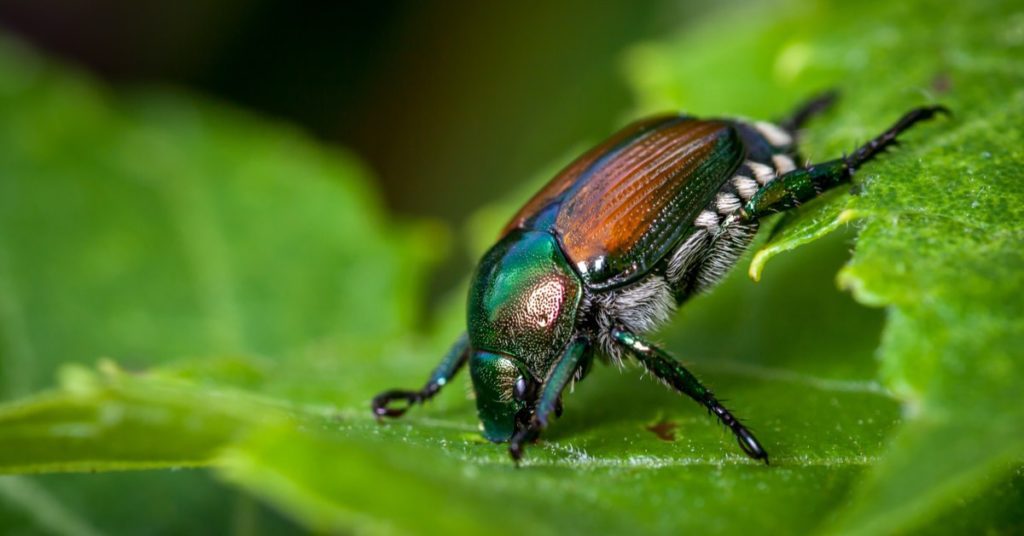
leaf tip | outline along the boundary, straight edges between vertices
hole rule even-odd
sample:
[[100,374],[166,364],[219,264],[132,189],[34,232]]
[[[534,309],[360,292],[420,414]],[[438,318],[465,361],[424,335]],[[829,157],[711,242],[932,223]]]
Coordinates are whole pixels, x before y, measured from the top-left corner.
[[846,224],[851,222],[862,217],[862,215],[859,210],[848,208],[841,211],[834,221],[836,225]]
[[771,258],[772,254],[771,250],[768,248],[763,248],[756,252],[748,269],[748,274],[751,279],[756,282],[760,281],[762,271],[767,261]]
[[80,364],[73,363],[61,366],[57,373],[58,383],[59,387],[65,392],[81,396],[88,396],[96,392],[99,388],[100,381],[95,372],[87,367]]
[[870,290],[864,279],[857,272],[855,266],[848,264],[839,271],[836,276],[836,285],[839,290],[850,293],[854,299],[863,305],[871,307],[883,307],[889,304],[889,300]]

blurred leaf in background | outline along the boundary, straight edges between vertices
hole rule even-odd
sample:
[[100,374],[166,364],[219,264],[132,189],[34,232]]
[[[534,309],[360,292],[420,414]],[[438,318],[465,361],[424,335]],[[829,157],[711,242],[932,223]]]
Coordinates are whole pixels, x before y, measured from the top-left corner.
[[[4,399],[22,396],[52,383],[59,364],[92,363],[102,356],[116,356],[123,367],[136,369],[185,357],[200,368],[248,385],[262,383],[269,368],[293,354],[306,354],[309,368],[325,367],[321,383],[305,382],[280,390],[340,392],[361,381],[355,373],[341,374],[333,356],[374,356],[410,333],[418,319],[426,268],[446,250],[443,230],[388,223],[358,161],[346,154],[317,148],[301,135],[210,104],[164,94],[139,94],[114,98],[81,76],[69,74],[7,40],[0,54],[0,170],[0,309],[3,313],[0,382]],[[82,501],[94,497],[99,509],[117,505],[102,494],[82,493]],[[34,445],[16,452],[42,454]],[[184,361],[177,368],[187,374],[193,367]]]
[[[382,388],[419,385],[457,331],[462,315],[459,297],[427,323],[446,327],[420,333],[423,274],[446,249],[443,229],[388,222],[355,160],[317,147],[292,131],[199,101],[161,93],[115,95],[6,41],[0,52],[0,316],[0,373],[7,404],[0,409],[0,469],[12,473],[210,466],[222,485],[188,472],[145,472],[124,476],[7,477],[0,481],[2,527],[37,532],[277,532],[294,527],[260,505],[267,504],[308,530],[357,532],[739,532],[1011,532],[1022,527],[1024,441],[1016,395],[1023,389],[1021,216],[1024,188],[1020,184],[1024,11],[1008,2],[943,5],[919,3],[795,3],[780,7],[733,7],[676,40],[634,47],[625,62],[639,108],[774,117],[815,90],[838,85],[845,95],[838,108],[807,131],[805,155],[829,159],[880,130],[911,105],[941,100],[957,114],[911,132],[904,147],[860,172],[854,197],[839,192],[779,223],[752,264],[759,285],[738,270],[721,287],[687,306],[661,336],[751,423],[774,457],[770,468],[746,460],[726,433],[698,409],[631,370],[599,369],[566,400],[566,413],[516,471],[502,448],[478,439],[473,408],[458,384],[403,421],[379,426],[367,415],[366,401]],[[510,209],[488,208],[472,219],[474,244],[501,226]],[[34,395],[59,369],[58,387]],[[835,289],[835,273],[857,301]],[[764,265],[773,254],[815,241]]]

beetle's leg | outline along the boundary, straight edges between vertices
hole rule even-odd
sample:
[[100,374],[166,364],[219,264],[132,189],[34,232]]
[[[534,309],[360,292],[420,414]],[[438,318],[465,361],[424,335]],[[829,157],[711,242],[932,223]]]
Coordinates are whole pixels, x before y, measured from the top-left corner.
[[[463,334],[456,342],[430,376],[424,387],[418,391],[400,390],[396,389],[383,392],[374,397],[371,403],[372,411],[377,418],[384,417],[399,417],[415,404],[424,402],[438,393],[455,375],[467,361],[470,353],[470,348],[467,335]],[[397,407],[389,407],[393,401],[402,401],[404,405]]]
[[833,89],[824,92],[806,101],[799,106],[787,117],[777,122],[778,125],[791,133],[795,133],[808,121],[815,116],[827,111],[834,104],[838,97],[838,91]]
[[527,425],[518,429],[510,440],[509,451],[512,458],[518,462],[522,457],[523,444],[536,439],[541,431],[547,426],[551,413],[560,412],[561,395],[566,386],[570,383],[590,353],[591,343],[586,337],[579,337],[568,344],[562,355],[549,372],[543,382],[539,396],[535,405],[532,417]]
[[742,450],[750,457],[768,463],[768,454],[750,431],[715,398],[711,391],[705,387],[681,364],[661,349],[641,339],[631,332],[621,329],[615,329],[612,334],[615,341],[620,344],[640,361],[646,369],[673,388],[685,394],[704,406],[734,433]]
[[762,188],[742,207],[732,216],[742,221],[752,221],[772,213],[784,211],[816,197],[826,191],[849,181],[858,168],[897,142],[897,136],[919,122],[931,118],[940,113],[948,114],[949,110],[941,105],[913,109],[883,133],[863,145],[846,157],[794,170],[770,182]]

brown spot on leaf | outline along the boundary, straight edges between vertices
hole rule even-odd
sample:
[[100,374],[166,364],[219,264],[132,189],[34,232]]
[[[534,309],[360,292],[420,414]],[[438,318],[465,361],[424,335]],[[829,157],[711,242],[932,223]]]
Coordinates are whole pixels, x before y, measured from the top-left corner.
[[655,434],[659,439],[670,442],[675,440],[675,431],[678,427],[678,424],[664,418],[660,418],[657,422],[645,426],[645,429]]

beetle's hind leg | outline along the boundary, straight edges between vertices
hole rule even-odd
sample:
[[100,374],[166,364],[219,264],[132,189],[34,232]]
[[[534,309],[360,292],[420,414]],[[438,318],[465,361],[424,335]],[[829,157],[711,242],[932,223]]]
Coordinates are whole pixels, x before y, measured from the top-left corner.
[[837,100],[839,95],[837,90],[833,89],[821,93],[804,102],[800,105],[788,116],[778,121],[777,124],[791,134],[795,134],[807,122],[812,118],[825,112],[833,106]]
[[768,463],[768,454],[751,432],[727,409],[681,364],[664,351],[644,341],[631,332],[621,329],[615,329],[612,334],[615,341],[626,349],[640,361],[647,370],[676,390],[688,396],[704,406],[734,433],[741,448],[749,457]]
[[897,137],[917,123],[931,118],[938,114],[950,114],[949,110],[942,106],[929,106],[914,109],[908,112],[889,128],[879,135],[861,146],[851,154],[846,157],[793,170],[769,182],[762,188],[742,207],[729,217],[744,222],[754,221],[766,215],[791,209],[835,187],[849,182],[857,169],[897,143]]
[[[443,360],[434,370],[424,387],[417,391],[395,389],[383,392],[374,397],[371,402],[371,408],[376,418],[387,417],[396,418],[402,415],[415,404],[422,403],[436,395],[455,375],[465,364],[469,358],[470,348],[467,335],[463,334],[453,346]],[[401,402],[402,406],[392,407],[393,402]]]

